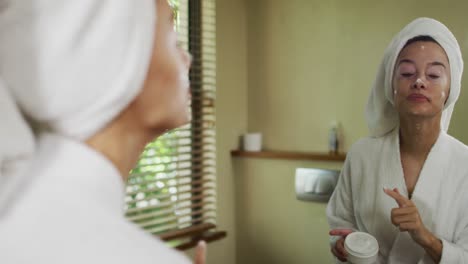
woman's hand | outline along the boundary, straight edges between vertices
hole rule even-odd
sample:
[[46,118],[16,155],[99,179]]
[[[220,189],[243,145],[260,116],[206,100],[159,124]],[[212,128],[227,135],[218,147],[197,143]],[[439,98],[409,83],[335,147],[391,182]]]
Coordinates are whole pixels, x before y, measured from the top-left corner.
[[344,242],[347,235],[353,232],[353,230],[351,229],[334,229],[329,232],[330,237],[331,236],[340,236],[340,238],[336,241],[335,245],[331,247],[331,251],[335,257],[337,257],[340,261],[345,262],[347,261],[347,253],[344,247]]
[[384,192],[398,203],[398,208],[393,208],[391,212],[391,220],[394,225],[399,228],[400,232],[408,231],[414,241],[424,247],[430,243],[429,238],[431,234],[426,228],[423,223],[419,214],[418,209],[412,201],[400,194],[397,188],[392,189],[394,190],[384,188]]
[[204,241],[200,241],[197,246],[195,255],[194,264],[205,264],[206,262],[206,244]]
[[427,235],[429,232],[425,227],[422,221],[417,208],[415,204],[410,200],[401,194],[396,187],[392,190],[383,188],[385,193],[396,201],[398,205],[398,207],[392,209],[391,214],[391,220],[394,225],[402,232],[408,231],[414,241],[421,245],[425,244]]
[[414,241],[423,247],[430,257],[437,263],[440,261],[443,247],[442,241],[429,231],[424,225],[422,221],[417,208],[413,202],[400,194],[396,187],[392,190],[384,188],[384,192],[395,200],[399,207],[397,208],[393,208],[391,212],[391,220],[393,224],[399,228],[401,232],[408,231]]

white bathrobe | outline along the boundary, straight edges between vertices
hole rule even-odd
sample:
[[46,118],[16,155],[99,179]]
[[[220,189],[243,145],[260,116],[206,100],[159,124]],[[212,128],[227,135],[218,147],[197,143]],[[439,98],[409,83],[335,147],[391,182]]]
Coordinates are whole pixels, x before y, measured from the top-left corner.
[[79,142],[56,135],[49,134],[41,137],[38,142],[38,153],[31,169],[32,173],[28,175],[21,193],[17,194],[14,204],[8,215],[2,218],[0,226],[0,264],[62,264],[66,263],[87,264],[116,264],[123,263],[153,264],[160,263],[175,264],[190,263],[184,256],[167,248],[162,242],[143,231],[135,225],[125,220],[123,216],[124,187],[120,175],[113,164],[103,156]]
[[[398,128],[384,136],[376,138],[370,137],[362,139],[353,145],[347,156],[338,184],[329,202],[327,209],[327,215],[331,228],[349,228],[369,233],[376,237],[380,246],[378,263],[434,263],[420,245],[414,242],[408,232],[401,232],[391,222],[391,209],[397,207],[396,201],[383,192],[383,188],[398,188],[404,196],[408,197],[400,158]],[[427,229],[443,241],[443,246],[441,264],[468,263],[468,147],[441,130],[440,135],[430,152],[426,160],[411,198],[417,207],[423,222]]]

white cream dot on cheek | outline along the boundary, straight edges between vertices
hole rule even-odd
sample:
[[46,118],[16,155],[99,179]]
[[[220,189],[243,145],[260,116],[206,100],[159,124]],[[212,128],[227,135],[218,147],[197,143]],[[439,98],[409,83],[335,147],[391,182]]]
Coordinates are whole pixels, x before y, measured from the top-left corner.
[[441,97],[444,98],[446,98],[446,94],[445,91],[442,91],[441,93]]
[[424,44],[423,46],[422,44],[420,48],[422,49],[420,50],[422,50],[426,49],[425,48]]

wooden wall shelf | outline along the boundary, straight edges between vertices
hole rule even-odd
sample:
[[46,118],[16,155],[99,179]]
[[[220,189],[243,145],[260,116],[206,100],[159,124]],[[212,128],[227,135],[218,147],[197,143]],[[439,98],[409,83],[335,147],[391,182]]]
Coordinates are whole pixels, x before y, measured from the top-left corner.
[[283,151],[265,150],[257,152],[252,152],[237,150],[231,150],[231,156],[236,157],[240,157],[263,158],[274,159],[297,160],[301,160],[324,161],[344,161],[346,157],[345,153],[332,154],[326,153],[319,153],[299,152]]

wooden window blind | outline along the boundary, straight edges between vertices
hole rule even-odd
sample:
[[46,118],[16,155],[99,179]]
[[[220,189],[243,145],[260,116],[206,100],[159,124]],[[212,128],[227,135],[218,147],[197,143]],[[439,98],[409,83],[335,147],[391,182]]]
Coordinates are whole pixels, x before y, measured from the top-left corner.
[[215,0],[171,0],[176,16],[175,23],[180,45],[192,54],[192,66],[190,72],[192,99],[190,108],[192,117],[191,123],[181,128],[169,132],[147,145],[137,165],[130,173],[126,188],[126,217],[139,225],[144,229],[166,241],[171,245],[182,250],[194,246],[199,240],[212,241],[224,237],[227,233],[216,230],[216,184],[215,107],[216,75]]

